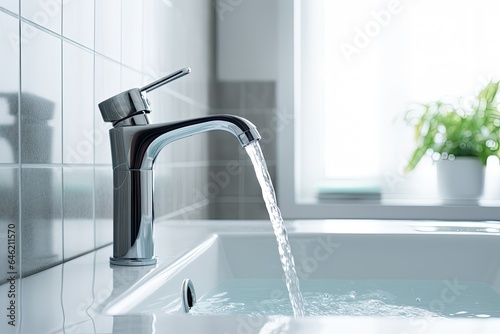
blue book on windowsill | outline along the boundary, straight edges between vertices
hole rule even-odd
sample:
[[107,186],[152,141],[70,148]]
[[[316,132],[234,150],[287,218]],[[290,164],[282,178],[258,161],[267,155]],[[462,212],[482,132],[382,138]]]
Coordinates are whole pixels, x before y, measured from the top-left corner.
[[336,181],[327,181],[321,184],[318,188],[317,198],[320,200],[381,200],[381,188],[380,184],[376,182],[366,181],[343,180],[339,181],[335,180]]

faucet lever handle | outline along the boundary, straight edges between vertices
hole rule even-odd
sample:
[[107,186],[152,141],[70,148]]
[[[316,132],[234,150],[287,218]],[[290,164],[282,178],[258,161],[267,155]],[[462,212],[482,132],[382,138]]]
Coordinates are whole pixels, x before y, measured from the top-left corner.
[[146,114],[150,113],[151,111],[149,102],[145,96],[145,93],[153,90],[165,84],[190,73],[191,69],[187,67],[179,70],[149,84],[141,88],[134,88],[116,95],[100,103],[99,106],[102,116],[105,122],[112,122],[115,127],[118,124],[124,125],[137,124],[148,124],[149,120]]
[[157,80],[151,83],[146,85],[139,90],[142,92],[149,92],[162,86],[170,82],[180,78],[190,73],[191,71],[190,67],[185,67],[164,77]]

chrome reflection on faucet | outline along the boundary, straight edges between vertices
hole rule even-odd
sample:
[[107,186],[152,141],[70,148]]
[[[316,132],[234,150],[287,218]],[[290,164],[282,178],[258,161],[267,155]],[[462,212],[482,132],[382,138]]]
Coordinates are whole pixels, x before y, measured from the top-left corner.
[[112,122],[113,126],[110,130],[110,135],[113,169],[114,196],[113,211],[113,256],[110,260],[111,264],[132,266],[157,264],[154,252],[153,229],[154,214],[153,171],[155,160],[161,150],[168,144],[179,139],[212,130],[221,130],[231,132],[243,147],[260,139],[260,135],[254,125],[246,119],[232,115],[215,115],[161,124],[150,124],[148,114],[152,111],[146,93],[190,73],[190,68],[184,68],[145,86],[125,91],[100,103],[99,107],[104,121]]

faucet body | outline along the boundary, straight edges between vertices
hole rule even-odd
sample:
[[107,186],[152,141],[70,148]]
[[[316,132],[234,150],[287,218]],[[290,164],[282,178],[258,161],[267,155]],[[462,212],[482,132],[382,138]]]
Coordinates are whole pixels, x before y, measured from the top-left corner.
[[[99,104],[104,120],[113,122],[114,127],[110,129],[110,138],[113,168],[113,256],[110,260],[113,265],[154,265],[157,261],[154,252],[153,226],[154,218],[154,164],[158,155],[165,146],[174,141],[203,132],[214,130],[221,130],[230,132],[236,137],[242,147],[260,139],[260,135],[253,124],[241,117],[230,115],[213,115],[199,118],[159,124],[150,124],[147,113],[151,112],[149,102],[142,91],[154,89],[165,83],[176,79],[171,79],[177,72],[141,89],[133,89],[117,95]],[[181,72],[177,77],[190,73],[188,69],[184,69],[187,73]]]

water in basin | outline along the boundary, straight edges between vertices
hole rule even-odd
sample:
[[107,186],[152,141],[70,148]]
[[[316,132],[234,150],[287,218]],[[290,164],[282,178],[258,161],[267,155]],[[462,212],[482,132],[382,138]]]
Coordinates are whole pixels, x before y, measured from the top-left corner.
[[[350,222],[321,224],[310,221],[305,223],[297,222],[289,225],[289,240],[294,253],[295,267],[305,299],[305,315],[373,315],[396,316],[500,318],[500,234],[496,232],[412,232],[413,228],[401,229],[402,224],[394,222],[384,230],[365,232],[374,222],[367,222],[364,227]],[[117,292],[103,307],[102,312],[109,315],[140,314],[150,313],[173,314],[181,311],[180,288],[185,278],[189,278],[194,284],[198,301],[188,315],[201,314],[240,314],[293,315],[276,244],[276,240],[268,228],[268,221],[240,229],[231,221],[227,226],[237,228],[216,233],[173,263],[151,272],[132,288],[124,292]],[[115,287],[123,286],[124,277],[137,277],[139,273],[131,275],[132,270],[127,268],[128,275],[117,269]]]
[[[301,281],[301,288],[305,302],[306,316],[374,316],[410,318],[419,317],[466,317],[479,318],[500,317],[500,295],[487,284],[475,282],[461,282],[450,280],[428,280],[424,281],[410,280],[320,280],[315,279]],[[238,315],[261,316],[268,315],[293,315],[291,304],[283,288],[283,281],[276,279],[238,279],[224,281],[200,299],[190,313],[196,315]]]

